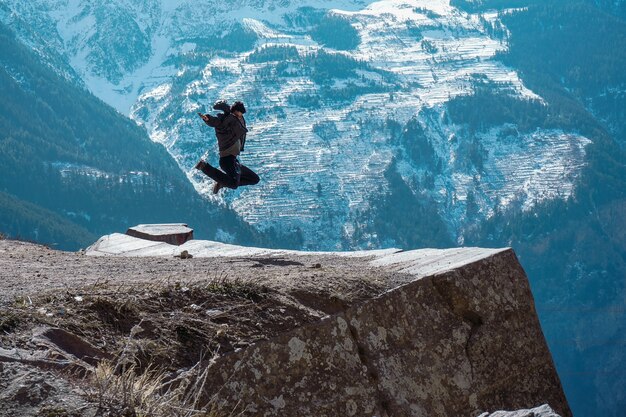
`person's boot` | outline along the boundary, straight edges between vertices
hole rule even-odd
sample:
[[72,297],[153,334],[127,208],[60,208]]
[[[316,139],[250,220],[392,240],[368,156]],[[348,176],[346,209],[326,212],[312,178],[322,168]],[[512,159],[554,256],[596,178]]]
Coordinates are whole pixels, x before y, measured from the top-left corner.
[[221,183],[217,182],[216,181],[213,187],[213,194],[218,194],[219,190],[224,187]]
[[196,165],[195,164],[195,169],[201,170],[206,166],[206,162],[201,159],[200,159]]

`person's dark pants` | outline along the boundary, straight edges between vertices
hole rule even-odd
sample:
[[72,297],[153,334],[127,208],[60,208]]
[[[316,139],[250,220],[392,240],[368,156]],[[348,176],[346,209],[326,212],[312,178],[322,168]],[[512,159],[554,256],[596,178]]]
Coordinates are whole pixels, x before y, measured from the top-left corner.
[[241,186],[253,185],[258,183],[260,179],[256,173],[240,163],[236,156],[228,155],[230,156],[221,157],[219,161],[220,168],[225,172],[223,172],[207,163],[202,167],[202,172],[214,180],[231,189],[235,189]]

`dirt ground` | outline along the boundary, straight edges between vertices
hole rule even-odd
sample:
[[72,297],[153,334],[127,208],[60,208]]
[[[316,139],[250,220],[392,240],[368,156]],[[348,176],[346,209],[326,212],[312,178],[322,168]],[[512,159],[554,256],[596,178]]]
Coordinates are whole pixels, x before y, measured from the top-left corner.
[[[121,357],[130,358],[138,373],[158,367],[171,379],[191,368],[203,358],[219,356],[342,310],[351,304],[377,295],[404,282],[408,278],[369,266],[365,258],[340,258],[330,255],[301,255],[285,257],[225,258],[195,258],[191,259],[96,257],[57,251],[30,243],[0,239],[0,373],[4,382],[0,383],[0,415],[53,415],[58,416],[119,415],[98,403],[84,390],[77,394],[76,386],[84,386],[84,380],[60,371],[62,359],[73,358],[85,349],[93,349],[97,356],[115,361]],[[45,329],[61,329],[64,340],[52,342],[37,335]],[[63,348],[69,339],[72,346]],[[87,370],[89,364],[80,363]]]
[[37,298],[45,294],[63,291],[73,294],[99,287],[111,290],[117,287],[163,285],[177,283],[194,284],[217,280],[238,281],[267,287],[283,293],[309,291],[320,294],[333,294],[348,299],[370,296],[380,290],[392,287],[405,281],[405,277],[392,275],[386,270],[369,266],[366,258],[338,258],[332,255],[307,255],[284,258],[196,258],[190,259],[103,257],[87,256],[83,253],[64,252],[29,243],[0,239],[0,306],[20,298]]

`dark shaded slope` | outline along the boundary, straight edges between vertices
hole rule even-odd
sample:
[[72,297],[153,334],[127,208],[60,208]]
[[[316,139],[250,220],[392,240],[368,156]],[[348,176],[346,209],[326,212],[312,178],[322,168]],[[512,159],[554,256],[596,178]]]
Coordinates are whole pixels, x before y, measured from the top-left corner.
[[19,239],[45,242],[53,247],[72,247],[79,246],[85,248],[98,238],[85,229],[58,215],[37,205],[20,200],[8,194],[0,192],[0,230],[4,234]]

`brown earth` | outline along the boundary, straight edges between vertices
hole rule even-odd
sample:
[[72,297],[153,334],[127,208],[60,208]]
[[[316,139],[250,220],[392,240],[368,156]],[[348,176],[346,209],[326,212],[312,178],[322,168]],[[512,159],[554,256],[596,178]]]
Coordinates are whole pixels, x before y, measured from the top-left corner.
[[[82,376],[89,369],[87,357],[78,354],[74,337],[109,358],[131,357],[139,373],[157,367],[171,379],[205,358],[218,356],[263,340],[344,309],[353,303],[376,296],[387,289],[408,281],[410,277],[367,265],[363,258],[338,258],[321,255],[291,255],[287,258],[132,258],[87,256],[83,253],[68,253],[29,243],[0,239],[0,374],[6,382],[0,384],[0,415],[122,415],[113,413],[103,414],[103,407],[81,378],[76,377],[77,368]],[[62,329],[65,341],[50,341],[37,335],[48,329]],[[66,365],[77,358],[80,365]]]

